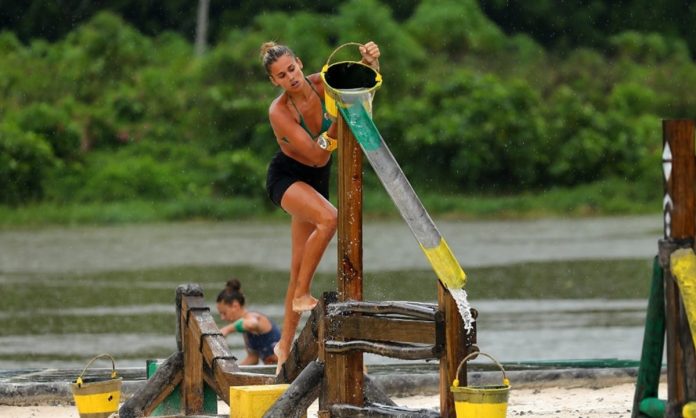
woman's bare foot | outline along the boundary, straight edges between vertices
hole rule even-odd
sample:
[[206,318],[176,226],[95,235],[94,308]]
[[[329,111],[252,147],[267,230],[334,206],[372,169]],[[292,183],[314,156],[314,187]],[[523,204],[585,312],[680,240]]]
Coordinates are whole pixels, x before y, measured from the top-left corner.
[[280,349],[279,344],[276,344],[273,349],[274,353],[277,358],[276,377],[280,374],[281,369],[287,358],[287,353],[284,352]]
[[293,311],[299,313],[312,310],[317,304],[318,300],[310,295],[306,295],[294,298],[292,302],[292,307]]

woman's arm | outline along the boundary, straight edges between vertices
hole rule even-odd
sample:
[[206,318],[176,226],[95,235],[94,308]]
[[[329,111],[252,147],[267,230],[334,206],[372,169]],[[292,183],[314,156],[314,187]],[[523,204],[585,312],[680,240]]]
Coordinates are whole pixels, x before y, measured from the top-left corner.
[[290,114],[277,103],[274,103],[269,110],[269,118],[278,143],[281,148],[287,154],[307,165],[316,166],[321,166],[325,165],[329,158],[330,152],[320,147]]

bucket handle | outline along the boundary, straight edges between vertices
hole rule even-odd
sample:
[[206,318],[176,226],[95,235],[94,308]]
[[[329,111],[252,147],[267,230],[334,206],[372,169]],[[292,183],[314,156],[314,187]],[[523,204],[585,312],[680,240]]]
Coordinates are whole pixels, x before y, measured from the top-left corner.
[[496,364],[501,371],[503,375],[503,385],[509,386],[509,380],[507,379],[505,370],[501,364],[494,358],[490,355],[486,353],[478,351],[474,351],[467,355],[460,363],[457,369],[455,377],[453,384],[454,388],[459,386],[459,379],[461,368],[465,363],[469,359],[477,355],[483,355],[488,358]]
[[364,45],[356,42],[348,42],[339,46],[330,54],[324,67],[324,68],[328,68],[328,67],[333,56],[341,49],[347,46],[354,45],[359,47]]
[[108,357],[111,361],[112,365],[111,379],[115,379],[117,377],[117,373],[115,367],[115,362],[113,357],[109,353],[105,353],[96,356],[91,359],[84,368],[78,377],[75,382],[78,387],[81,387],[83,383],[82,377],[91,364],[96,360],[100,358]]

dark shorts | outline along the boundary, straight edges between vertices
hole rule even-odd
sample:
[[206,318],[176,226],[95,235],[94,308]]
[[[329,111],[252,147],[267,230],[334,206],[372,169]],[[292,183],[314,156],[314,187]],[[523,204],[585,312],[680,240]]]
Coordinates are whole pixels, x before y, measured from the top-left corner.
[[279,342],[281,334],[275,323],[272,323],[272,328],[267,334],[254,334],[247,332],[244,333],[247,349],[251,352],[257,353],[262,360],[274,354],[274,347]]
[[267,193],[274,204],[280,207],[282,198],[286,190],[295,182],[300,181],[308,184],[328,200],[329,198],[329,191],[330,171],[332,160],[322,167],[314,167],[303,164],[287,156],[279,150],[272,159],[269,165],[267,173],[266,185]]

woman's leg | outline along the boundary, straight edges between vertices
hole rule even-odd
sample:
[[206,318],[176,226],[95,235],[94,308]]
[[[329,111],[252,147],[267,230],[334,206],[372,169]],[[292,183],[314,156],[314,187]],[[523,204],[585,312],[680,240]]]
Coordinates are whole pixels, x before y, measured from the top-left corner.
[[[302,182],[297,182],[288,188],[283,197],[281,204],[283,208],[292,215],[293,219],[310,226],[302,228],[302,233],[293,234],[292,242],[293,248],[302,248],[293,301],[293,310],[300,311],[310,310],[316,305],[317,300],[311,296],[310,291],[311,283],[317,267],[327,247],[335,233],[337,222],[337,211],[335,207],[312,187]],[[309,230],[309,236],[305,235]]]
[[280,340],[274,351],[278,359],[277,374],[288,356],[300,318],[297,308],[312,309],[317,302],[309,293],[312,278],[324,252],[335,232],[337,212],[335,208],[320,194],[310,186],[302,182],[295,182],[284,194],[281,204],[284,210],[292,216],[291,223],[292,254],[291,258],[290,279],[285,299],[285,314]]
[[294,216],[291,220],[291,235],[292,239],[290,271],[290,277],[284,304],[284,317],[282,327],[280,340],[273,351],[278,359],[277,364],[276,374],[278,374],[282,365],[286,360],[291,348],[291,347],[301,315],[292,309],[292,302],[294,298],[298,274],[304,249],[304,244],[314,228],[311,224],[299,221]]

